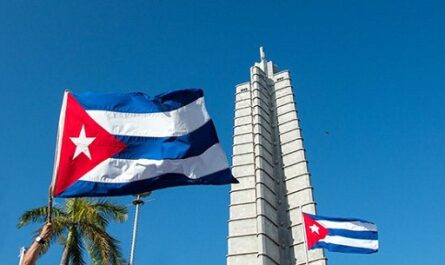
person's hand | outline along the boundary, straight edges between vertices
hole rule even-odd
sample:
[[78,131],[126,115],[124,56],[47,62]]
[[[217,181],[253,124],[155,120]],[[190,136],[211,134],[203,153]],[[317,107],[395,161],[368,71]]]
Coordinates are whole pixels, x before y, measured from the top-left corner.
[[41,251],[44,245],[45,240],[47,240],[50,238],[53,231],[51,223],[46,223],[43,227],[41,231],[39,237],[42,239],[36,238],[35,240],[28,250],[29,251],[26,251],[23,257],[22,264],[23,265],[35,265]]
[[50,239],[49,238],[51,235],[53,231],[52,230],[52,224],[50,223],[46,223],[43,227],[41,233],[40,232],[40,237],[44,240]]

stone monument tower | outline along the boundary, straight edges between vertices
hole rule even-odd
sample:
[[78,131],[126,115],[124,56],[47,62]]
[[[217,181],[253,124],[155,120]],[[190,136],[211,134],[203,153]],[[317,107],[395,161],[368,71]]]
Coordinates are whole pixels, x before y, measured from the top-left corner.
[[306,251],[306,241],[303,229],[302,211],[315,214],[315,205],[298,115],[289,70],[279,71],[276,65],[266,59],[262,46],[260,52],[260,61],[250,68],[250,81],[236,85],[233,149],[233,173],[240,183],[232,185],[230,196],[230,211],[227,265],[295,265],[299,264],[326,265],[326,259],[321,249]]

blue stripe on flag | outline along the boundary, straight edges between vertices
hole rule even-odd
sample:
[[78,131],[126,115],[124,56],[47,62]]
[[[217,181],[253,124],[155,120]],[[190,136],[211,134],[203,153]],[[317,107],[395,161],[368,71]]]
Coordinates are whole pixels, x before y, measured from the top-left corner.
[[306,213],[305,214],[309,215],[312,219],[317,220],[324,220],[340,222],[359,222],[373,224],[372,222],[360,219],[352,218],[337,218],[321,216],[317,215],[314,215]]
[[101,110],[118,112],[139,113],[145,113],[166,112],[175,110],[191,103],[199,98],[203,97],[203,91],[200,89],[185,89],[183,90],[178,90],[162,94],[152,97],[140,92],[132,93],[97,93],[93,92],[75,93],[72,94],[81,105],[87,110]]
[[85,181],[79,180],[62,192],[58,197],[73,197],[96,196],[116,196],[141,193],[168,187],[188,185],[196,185],[200,184],[209,185],[220,185],[232,183],[237,183],[237,181],[232,175],[230,169],[225,169],[209,175],[195,179],[188,178],[187,176],[180,174],[167,174],[143,180],[125,183],[106,183]]
[[128,147],[124,150],[113,157],[114,158],[127,159],[153,159],[157,160],[170,159],[182,159],[193,156],[199,155],[215,144],[219,142],[213,122],[210,120],[198,129],[189,134],[176,137],[138,137],[115,135],[116,138],[125,143]]
[[361,239],[377,240],[378,238],[378,233],[375,231],[356,231],[340,229],[333,229],[329,228],[329,235],[332,236],[341,236],[350,238]]
[[365,248],[353,247],[328,243],[322,241],[318,241],[311,249],[318,248],[324,248],[334,252],[352,253],[365,254],[374,253],[378,251],[377,249],[371,249]]

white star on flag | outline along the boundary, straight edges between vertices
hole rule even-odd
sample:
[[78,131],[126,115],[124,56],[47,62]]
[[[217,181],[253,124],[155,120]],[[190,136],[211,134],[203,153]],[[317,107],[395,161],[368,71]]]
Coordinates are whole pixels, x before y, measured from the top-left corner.
[[95,137],[86,137],[84,125],[82,125],[82,128],[78,137],[70,137],[70,139],[76,146],[75,152],[73,157],[73,161],[80,153],[84,153],[91,161],[91,155],[88,146],[97,138]]
[[313,224],[313,225],[308,228],[310,228],[312,233],[314,233],[314,232],[318,234],[319,234],[319,227],[315,224]]

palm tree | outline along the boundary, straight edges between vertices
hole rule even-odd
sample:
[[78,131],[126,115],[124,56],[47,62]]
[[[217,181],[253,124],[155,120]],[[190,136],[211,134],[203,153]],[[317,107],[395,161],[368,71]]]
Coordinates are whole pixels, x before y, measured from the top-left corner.
[[[52,207],[52,223],[53,231],[51,239],[47,242],[42,252],[46,252],[50,245],[58,240],[64,247],[60,265],[85,265],[83,254],[86,249],[93,265],[118,265],[125,264],[119,246],[119,242],[106,232],[106,228],[110,221],[122,222],[126,220],[127,216],[127,207],[116,205],[106,200],[96,201],[89,200],[82,198],[67,199],[62,208]],[[20,228],[30,223],[40,222],[42,223],[46,221],[48,210],[47,205],[27,211],[21,216],[18,225],[19,229]]]

